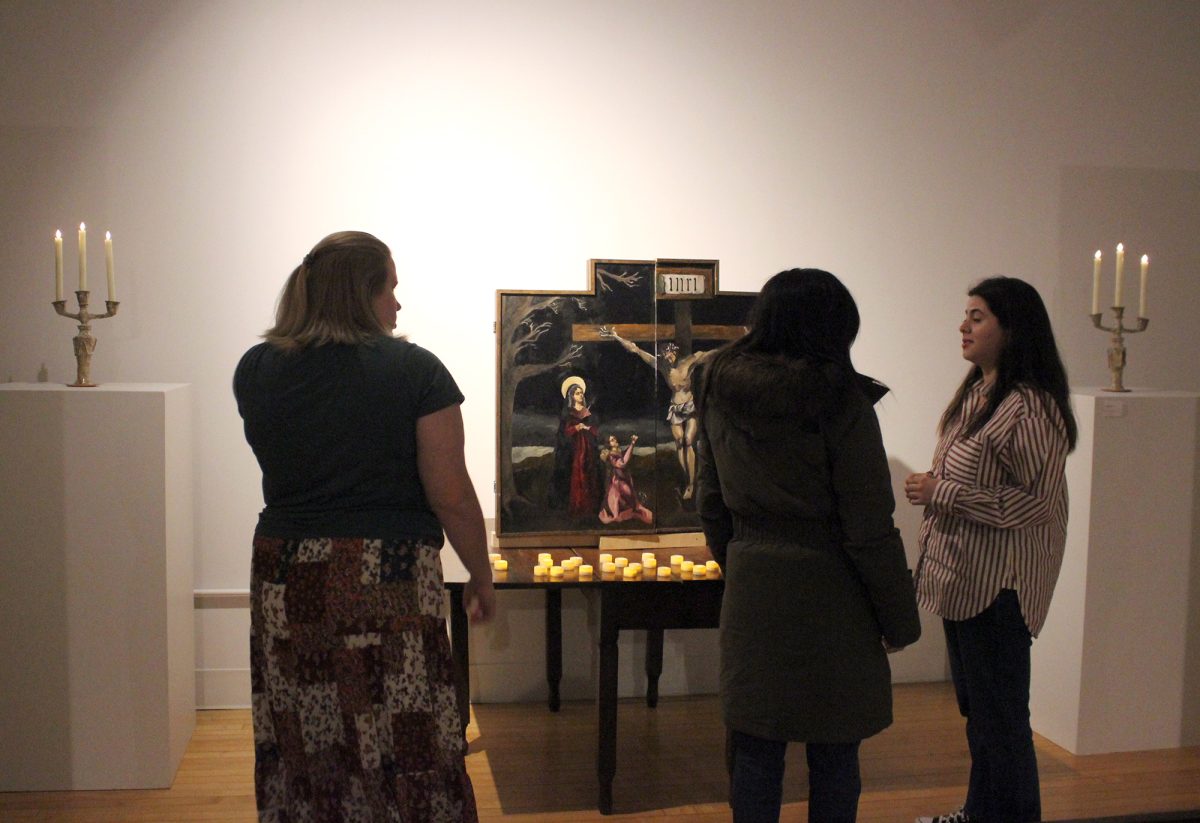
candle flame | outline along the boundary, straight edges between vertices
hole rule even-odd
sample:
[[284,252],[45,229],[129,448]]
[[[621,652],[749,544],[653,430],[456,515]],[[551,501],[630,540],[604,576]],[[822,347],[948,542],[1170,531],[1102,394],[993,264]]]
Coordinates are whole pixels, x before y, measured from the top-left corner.
[[80,231],[86,231],[86,227],[84,223],[82,222],[81,221],[80,227]]
[[1148,264],[1149,258],[1147,257],[1149,256],[1144,254],[1141,258],[1141,263],[1144,264]]
[[1095,260],[1099,261],[1102,257],[1101,251],[1097,250],[1094,255]]
[[55,237],[55,239],[61,239],[62,237],[61,230],[56,230]]
[[111,240],[112,236],[110,231],[106,231],[105,239],[107,240]]
[[1123,243],[1118,243],[1117,247],[1117,251],[1120,252],[1124,252]]

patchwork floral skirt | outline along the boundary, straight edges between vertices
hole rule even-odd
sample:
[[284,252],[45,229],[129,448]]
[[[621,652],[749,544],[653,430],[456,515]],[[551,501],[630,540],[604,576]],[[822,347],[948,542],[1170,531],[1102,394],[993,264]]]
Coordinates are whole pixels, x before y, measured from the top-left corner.
[[256,797],[260,821],[271,823],[432,823],[477,821],[475,801],[464,763],[465,748],[443,611],[443,590],[438,546],[427,542],[360,539],[284,539],[257,536],[254,541],[251,577],[251,655]]

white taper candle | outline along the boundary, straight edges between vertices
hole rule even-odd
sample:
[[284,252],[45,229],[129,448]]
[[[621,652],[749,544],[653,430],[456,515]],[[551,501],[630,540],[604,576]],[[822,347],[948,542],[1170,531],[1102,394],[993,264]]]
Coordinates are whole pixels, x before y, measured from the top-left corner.
[[54,239],[55,255],[55,300],[59,301],[63,300],[63,250],[61,230],[56,230]]
[[1123,274],[1124,252],[1123,244],[1119,243],[1116,248],[1116,270],[1114,308],[1123,307],[1123,293],[1124,279]]
[[81,223],[79,228],[78,237],[79,261],[79,291],[87,291],[86,249],[86,227],[84,223]]
[[1147,318],[1147,292],[1148,270],[1149,259],[1147,255],[1142,255],[1140,263],[1140,282],[1138,318]]

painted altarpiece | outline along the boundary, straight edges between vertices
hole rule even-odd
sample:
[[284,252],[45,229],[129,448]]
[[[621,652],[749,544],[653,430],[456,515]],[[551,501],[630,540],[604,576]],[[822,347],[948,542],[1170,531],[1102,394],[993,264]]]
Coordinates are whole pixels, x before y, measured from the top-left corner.
[[693,500],[695,414],[690,391],[692,372],[720,345],[743,334],[755,294],[719,291],[717,260],[589,260],[588,289],[576,292],[498,290],[496,327],[498,396],[496,534],[501,545],[596,545],[603,536],[697,531],[700,527]]

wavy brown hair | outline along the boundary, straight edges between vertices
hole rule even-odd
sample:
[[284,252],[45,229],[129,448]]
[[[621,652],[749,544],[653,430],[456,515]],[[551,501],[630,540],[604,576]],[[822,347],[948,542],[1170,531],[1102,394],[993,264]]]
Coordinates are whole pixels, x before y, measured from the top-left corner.
[[334,343],[350,344],[369,343],[383,336],[391,336],[391,330],[383,327],[376,316],[372,302],[386,287],[390,254],[388,246],[371,234],[355,231],[343,231],[329,235],[316,244],[289,276],[277,303],[275,324],[262,335],[271,344],[283,350],[291,350]]

